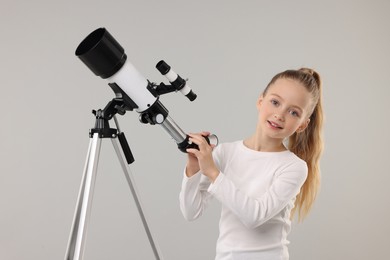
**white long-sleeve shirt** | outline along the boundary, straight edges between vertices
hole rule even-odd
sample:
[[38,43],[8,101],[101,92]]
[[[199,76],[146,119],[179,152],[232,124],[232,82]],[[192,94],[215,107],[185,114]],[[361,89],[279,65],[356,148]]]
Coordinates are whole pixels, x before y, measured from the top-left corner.
[[290,213],[296,197],[307,176],[307,164],[290,151],[276,152],[260,152],[249,149],[240,141],[221,144],[214,149],[213,158],[220,172],[216,180],[212,184],[207,177],[200,173],[195,174],[189,178],[184,174],[180,196],[180,208],[186,220],[193,220],[201,216],[211,197],[217,198],[222,204],[222,209],[219,226],[219,236],[216,249],[216,260],[249,260],[253,259],[260,260],[285,260],[289,258],[287,247],[288,243],[287,236],[291,228]]

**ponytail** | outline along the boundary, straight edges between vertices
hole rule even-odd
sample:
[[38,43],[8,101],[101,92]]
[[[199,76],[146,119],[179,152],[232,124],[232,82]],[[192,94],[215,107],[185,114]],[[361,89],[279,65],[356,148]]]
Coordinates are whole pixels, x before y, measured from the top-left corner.
[[290,70],[277,74],[268,85],[264,92],[265,93],[270,85],[272,85],[278,78],[287,78],[295,80],[301,83],[312,95],[312,99],[313,103],[310,117],[310,121],[307,127],[303,132],[295,133],[289,137],[288,148],[291,151],[307,163],[308,169],[308,175],[306,180],[301,189],[300,193],[297,195],[294,209],[292,211],[291,217],[292,219],[297,211],[299,221],[305,218],[309,212],[317,196],[320,185],[320,170],[319,163],[323,148],[322,130],[323,122],[322,93],[322,83],[318,73],[311,69],[306,68],[302,68],[298,70]]

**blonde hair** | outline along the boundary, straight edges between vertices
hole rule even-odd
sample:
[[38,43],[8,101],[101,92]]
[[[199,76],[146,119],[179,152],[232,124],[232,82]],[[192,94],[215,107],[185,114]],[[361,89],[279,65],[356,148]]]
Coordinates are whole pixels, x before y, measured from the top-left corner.
[[323,148],[322,128],[323,124],[322,91],[322,84],[321,79],[318,73],[312,69],[306,68],[302,68],[298,70],[288,70],[275,75],[267,86],[263,93],[264,96],[271,85],[279,78],[285,78],[294,80],[302,84],[312,96],[312,104],[311,111],[309,111],[310,121],[307,127],[303,132],[297,133],[297,132],[290,136],[288,142],[288,148],[299,157],[307,163],[308,169],[308,176],[299,193],[296,198],[296,206],[292,211],[291,217],[292,219],[297,211],[298,213],[298,220],[301,221],[306,217],[313,205],[318,193],[320,185],[320,170],[319,163]]

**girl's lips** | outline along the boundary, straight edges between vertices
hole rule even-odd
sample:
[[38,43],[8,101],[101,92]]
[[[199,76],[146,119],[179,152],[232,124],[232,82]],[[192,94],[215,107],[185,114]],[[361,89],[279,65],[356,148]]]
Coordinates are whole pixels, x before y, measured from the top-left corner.
[[276,123],[275,123],[271,121],[267,120],[268,124],[274,129],[283,129],[281,126]]

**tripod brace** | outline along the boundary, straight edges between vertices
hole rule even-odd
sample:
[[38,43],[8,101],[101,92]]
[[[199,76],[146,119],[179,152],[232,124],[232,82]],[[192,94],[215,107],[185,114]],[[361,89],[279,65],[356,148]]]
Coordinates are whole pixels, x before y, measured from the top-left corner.
[[[156,260],[162,259],[158,249],[148,225],[145,215],[143,212],[141,202],[138,197],[137,192],[131,172],[128,165],[134,162],[134,158],[126,139],[124,133],[120,131],[118,122],[115,116],[117,113],[123,115],[125,112],[123,100],[116,98],[109,102],[103,110],[92,111],[96,118],[95,127],[89,131],[90,140],[82,181],[80,188],[70,236],[66,253],[65,260],[81,260],[83,257],[88,226],[91,213],[91,207],[98,164],[101,142],[102,138],[111,138],[113,144],[133,197]],[[110,128],[109,120],[114,118],[117,128]]]

